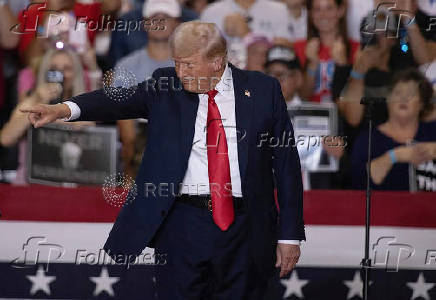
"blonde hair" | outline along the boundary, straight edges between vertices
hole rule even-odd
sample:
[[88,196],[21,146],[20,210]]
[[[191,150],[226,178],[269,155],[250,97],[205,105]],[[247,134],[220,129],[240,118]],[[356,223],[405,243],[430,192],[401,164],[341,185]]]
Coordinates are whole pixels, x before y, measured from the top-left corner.
[[54,56],[58,54],[64,54],[68,55],[71,59],[73,64],[74,77],[72,87],[72,96],[76,96],[82,94],[86,92],[85,86],[84,71],[80,60],[76,53],[72,52],[71,50],[63,49],[50,49],[43,57],[41,61],[37,75],[37,86],[46,82],[46,74],[50,67],[51,61]]
[[203,53],[208,60],[217,57],[227,57],[227,44],[225,39],[218,28],[214,23],[208,23],[197,21],[191,21],[189,22],[185,22],[179,25],[172,34],[169,41],[173,58],[175,56],[185,57],[190,56],[196,53]]

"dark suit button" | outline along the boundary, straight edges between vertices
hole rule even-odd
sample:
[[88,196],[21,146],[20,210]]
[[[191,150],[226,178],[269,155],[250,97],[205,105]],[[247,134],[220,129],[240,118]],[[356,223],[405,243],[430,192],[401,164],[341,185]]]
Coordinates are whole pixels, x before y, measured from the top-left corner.
[[164,210],[161,211],[161,215],[163,218],[166,214],[166,211]]

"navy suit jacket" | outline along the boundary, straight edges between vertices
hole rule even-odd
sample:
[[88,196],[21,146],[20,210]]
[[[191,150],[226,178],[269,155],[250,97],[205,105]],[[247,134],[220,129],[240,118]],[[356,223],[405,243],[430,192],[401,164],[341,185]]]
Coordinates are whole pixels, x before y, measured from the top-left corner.
[[[93,120],[106,121],[124,119],[147,118],[149,122],[147,142],[142,161],[136,180],[137,196],[132,202],[122,208],[104,246],[105,251],[112,256],[119,255],[139,255],[146,246],[153,247],[154,238],[172,205],[179,186],[186,172],[194,135],[194,129],[199,100],[198,95],[184,90],[174,68],[162,68],[156,70],[150,80],[140,83],[131,98],[121,101],[115,101],[106,96],[103,89],[71,98],[81,108],[81,116],[75,121]],[[243,71],[230,64],[234,86],[236,122],[238,137],[237,147],[243,197],[246,203],[250,222],[250,254],[262,272],[273,271],[277,240],[305,240],[303,213],[303,195],[299,156],[293,142],[294,133],[278,80],[259,72]],[[146,184],[162,185],[164,192],[145,195]],[[274,198],[274,186],[277,186],[278,212]]]

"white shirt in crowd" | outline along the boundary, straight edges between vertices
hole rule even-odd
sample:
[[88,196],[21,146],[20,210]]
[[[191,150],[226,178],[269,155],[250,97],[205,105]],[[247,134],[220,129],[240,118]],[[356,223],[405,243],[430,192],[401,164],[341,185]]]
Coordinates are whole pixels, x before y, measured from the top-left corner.
[[367,16],[370,11],[374,9],[374,0],[348,0],[347,15],[347,27],[348,37],[356,42],[360,42],[360,28],[363,18]]
[[288,110],[292,108],[294,108],[302,104],[303,104],[303,102],[299,95],[297,94],[296,93],[290,101],[286,101],[287,108]]
[[[435,92],[436,90],[436,60],[433,61],[433,62],[426,64],[420,66],[419,68],[421,72],[425,75],[432,85]],[[433,96],[433,100],[436,104],[436,93],[434,97]]]
[[293,42],[300,40],[304,40],[307,39],[307,11],[304,7],[302,10],[301,16],[297,19],[288,11],[288,15],[289,21],[288,29],[291,37],[290,40]]
[[200,16],[200,21],[215,23],[224,35],[224,20],[227,15],[239,13],[251,20],[248,24],[253,33],[261,35],[271,39],[275,37],[281,37],[291,39],[288,29],[288,11],[286,5],[277,1],[265,0],[256,0],[254,4],[247,10],[238,5],[234,0],[222,0],[209,4]]
[[418,0],[418,5],[419,9],[429,16],[435,16],[436,14],[436,1],[434,0]]

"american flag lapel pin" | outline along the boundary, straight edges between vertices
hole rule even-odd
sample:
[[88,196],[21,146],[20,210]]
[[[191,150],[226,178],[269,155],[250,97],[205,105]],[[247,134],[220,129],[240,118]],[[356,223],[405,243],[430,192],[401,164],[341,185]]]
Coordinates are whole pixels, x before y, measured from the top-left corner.
[[250,97],[251,96],[250,91],[246,90],[245,91],[245,96]]

